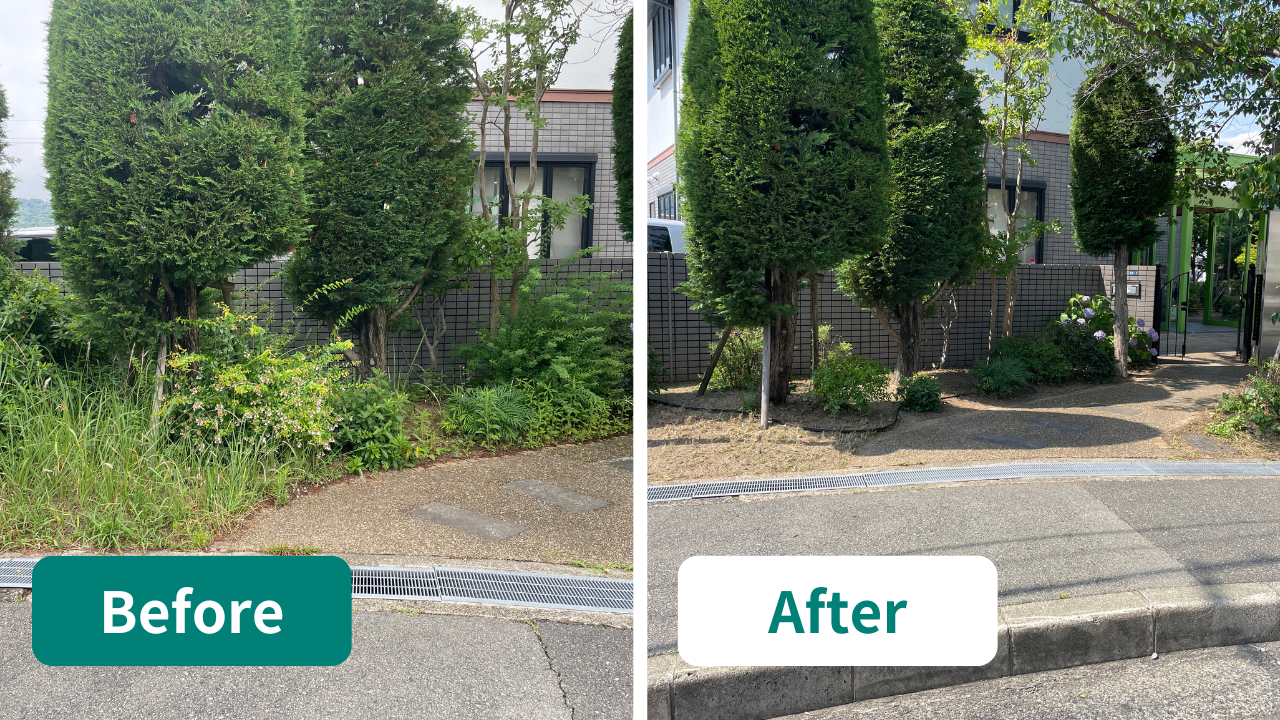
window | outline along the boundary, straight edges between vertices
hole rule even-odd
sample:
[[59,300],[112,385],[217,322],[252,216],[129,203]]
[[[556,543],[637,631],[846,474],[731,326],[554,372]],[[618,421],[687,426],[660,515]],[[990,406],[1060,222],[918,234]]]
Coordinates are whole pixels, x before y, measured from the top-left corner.
[[655,0],[650,4],[651,10],[649,19],[651,38],[651,47],[653,70],[653,82],[655,86],[661,85],[672,72],[673,64],[674,29],[674,10],[672,0]]
[[678,206],[675,191],[669,191],[658,196],[657,201],[657,217],[663,219],[678,220]]
[[[1017,214],[1022,217],[1029,217],[1043,222],[1044,187],[1029,187],[1024,180],[1020,206]],[[987,201],[990,232],[995,233],[1006,229],[1004,210],[1000,202],[1000,190],[998,181],[989,184]],[[1044,246],[1044,239],[1042,234],[1019,252],[1020,264],[1032,264],[1043,262]],[[1005,184],[1009,206],[1013,206],[1015,189],[1011,184]],[[1024,226],[1026,221],[1018,221],[1018,227]]]
[[672,243],[669,229],[665,227],[657,225],[648,225],[648,252],[672,252]]
[[[575,196],[585,194],[594,204],[594,170],[598,158],[595,154],[575,153],[539,153],[533,193],[565,203]],[[567,219],[563,228],[551,232],[540,246],[529,247],[529,258],[562,259],[592,245],[592,221],[595,210],[588,210],[585,216],[572,216]],[[508,193],[501,153],[489,152],[484,171],[484,190],[496,217],[506,217],[506,202],[500,202]],[[512,153],[514,184],[511,194],[522,194],[530,182],[529,153]],[[478,216],[481,211],[479,188],[472,187],[472,212]],[[531,201],[531,209],[537,207],[538,200]]]
[[656,202],[650,202],[648,206],[649,207],[648,218],[656,218]]

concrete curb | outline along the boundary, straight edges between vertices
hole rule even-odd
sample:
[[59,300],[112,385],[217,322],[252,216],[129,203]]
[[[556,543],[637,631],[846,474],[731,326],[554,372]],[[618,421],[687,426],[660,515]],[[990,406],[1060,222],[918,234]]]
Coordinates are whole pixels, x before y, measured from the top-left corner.
[[859,701],[991,679],[1190,649],[1280,640],[1280,582],[1164,588],[1000,607],[997,654],[989,664],[979,667],[692,667],[673,654],[648,659],[648,719],[653,720],[761,720]]

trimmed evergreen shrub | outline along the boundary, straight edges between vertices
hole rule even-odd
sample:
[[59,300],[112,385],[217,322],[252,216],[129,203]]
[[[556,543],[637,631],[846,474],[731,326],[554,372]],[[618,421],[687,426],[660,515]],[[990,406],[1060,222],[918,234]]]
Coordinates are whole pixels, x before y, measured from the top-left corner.
[[832,414],[852,408],[863,413],[870,411],[870,403],[890,400],[888,388],[891,371],[880,362],[859,356],[842,347],[828,356],[814,371],[812,377],[812,391],[824,409]]
[[1060,385],[1070,379],[1073,374],[1073,366],[1060,347],[1042,338],[1031,336],[1010,336],[996,340],[988,356],[992,360],[1014,358],[1022,360],[1033,375],[1034,381],[1041,384]]
[[941,384],[935,377],[921,373],[902,379],[897,388],[896,398],[900,403],[900,408],[912,412],[941,412],[943,408],[941,398]]
[[966,33],[954,9],[932,0],[877,0],[876,9],[888,104],[886,117],[893,192],[886,197],[891,211],[887,244],[874,252],[864,253],[840,266],[837,276],[841,290],[869,308],[877,309],[896,324],[898,357],[895,374],[900,380],[919,372],[924,312],[944,283],[965,283],[977,269],[987,234],[985,223],[986,197],[983,115],[975,75],[964,66],[967,46]]
[[712,324],[757,327],[776,322],[772,338],[771,396],[774,402],[784,402],[788,392],[796,329],[797,293],[802,276],[827,271],[844,260],[883,245],[887,217],[888,155],[885,125],[885,89],[880,49],[870,0],[695,0],[692,4],[687,48],[683,64],[685,79],[676,155],[681,181],[690,281],[681,289]]
[[632,242],[633,218],[633,105],[633,16],[629,13],[622,25],[618,41],[617,59],[612,76],[612,99],[611,114],[614,143],[612,151],[614,161],[613,172],[616,185],[617,222],[625,241]]
[[359,359],[364,368],[386,369],[386,336],[399,317],[425,289],[442,284],[458,274],[450,260],[467,234],[470,220],[469,199],[475,175],[465,109],[472,94],[465,72],[466,58],[458,43],[463,32],[457,14],[435,0],[304,0],[303,9],[304,86],[310,104],[306,138],[314,153],[307,181],[312,229],[286,267],[286,290],[297,303],[328,283],[350,278],[352,282],[308,304],[307,314],[328,324],[354,310]]
[[1095,336],[1098,332],[1085,325],[1074,323],[1058,323],[1048,324],[1045,329],[1045,336],[1048,341],[1059,348],[1071,363],[1076,376],[1094,384],[1105,384],[1110,382],[1116,377],[1116,366],[1111,350],[1111,344],[1107,338],[1100,339]]
[[975,379],[976,388],[982,393],[1000,398],[1007,398],[1028,387],[1034,376],[1024,359],[1015,357],[980,360],[973,367],[971,371]]
[[150,347],[160,332],[177,336],[179,346],[194,352],[198,347],[199,325],[175,323],[198,317],[202,290],[231,296],[230,276],[239,269],[280,254],[299,242],[303,233],[302,102],[294,54],[298,43],[290,3],[208,0],[197,7],[168,0],[79,0],[54,2],[49,28],[48,110],[45,128],[45,161],[58,233],[54,244],[68,284],[85,308],[78,320],[96,335],[95,342]]

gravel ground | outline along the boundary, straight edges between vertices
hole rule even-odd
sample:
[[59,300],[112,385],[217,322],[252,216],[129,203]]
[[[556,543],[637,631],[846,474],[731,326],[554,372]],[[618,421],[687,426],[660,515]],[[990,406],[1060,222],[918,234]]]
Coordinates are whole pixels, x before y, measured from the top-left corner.
[[[864,471],[877,468],[917,465],[955,465],[1051,458],[1243,459],[1276,456],[1277,446],[1239,438],[1205,451],[1201,427],[1222,393],[1237,384],[1251,370],[1234,359],[1234,334],[1193,334],[1188,336],[1188,356],[1163,359],[1159,366],[1108,385],[1097,386],[1080,383],[1045,388],[1005,401],[964,394],[945,400],[943,413],[902,413],[897,425],[888,431],[867,435],[804,431],[795,427],[773,426],[762,432],[756,415],[689,411],[651,403],[649,419],[649,484],[660,484],[724,478],[762,477],[836,470]],[[715,393],[693,399],[696,385],[661,394],[664,401],[699,401],[699,407],[730,406],[737,396]],[[825,415],[802,400],[772,415],[794,423],[816,428]],[[942,373],[944,396],[966,392],[967,372],[949,371]],[[845,417],[846,426],[879,425],[886,410],[878,407],[876,418]],[[980,435],[1024,440],[1029,447],[1011,447],[980,439]],[[1086,428],[1079,432],[1063,431],[1063,427]]]
[[[368,475],[298,498],[285,508],[266,508],[253,517],[237,537],[214,543],[213,550],[254,550],[278,544],[316,547],[327,553],[362,553],[508,560],[568,564],[576,560],[599,565],[632,565],[632,474],[605,462],[631,455],[630,436],[595,443],[557,447],[494,458],[437,463],[427,467]],[[500,543],[408,515],[408,511],[435,501],[528,527]],[[532,478],[609,502],[606,508],[579,514],[502,488],[505,483]]]

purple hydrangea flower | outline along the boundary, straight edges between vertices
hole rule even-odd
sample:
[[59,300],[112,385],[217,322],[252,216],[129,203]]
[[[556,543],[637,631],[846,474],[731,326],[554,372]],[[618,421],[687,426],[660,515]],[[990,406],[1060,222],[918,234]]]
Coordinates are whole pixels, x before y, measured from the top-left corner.
[[1153,357],[1158,356],[1158,350],[1154,348],[1150,348],[1150,353]]
[[1148,336],[1153,343],[1159,340],[1159,334],[1154,328],[1150,328],[1146,331]]
[[1080,318],[1076,321],[1081,325],[1085,325],[1086,324],[1086,320],[1084,318]]
[[1128,342],[1130,346],[1135,347],[1137,346],[1137,342],[1136,338],[1129,338]]
[[1090,319],[1094,318],[1096,314],[1094,310],[1090,308],[1086,308],[1083,312],[1084,318]]
[[1063,318],[1062,320],[1062,324],[1065,325],[1069,325],[1071,321],[1070,318]]
[[1106,335],[1104,331],[1100,330],[1094,333],[1094,338],[1101,341],[1101,340],[1105,339]]
[[1090,296],[1082,296],[1081,298],[1081,302],[1084,303],[1089,303],[1090,301]]
[[1143,318],[1139,318],[1136,320],[1136,324],[1138,328],[1145,328],[1145,321]]

